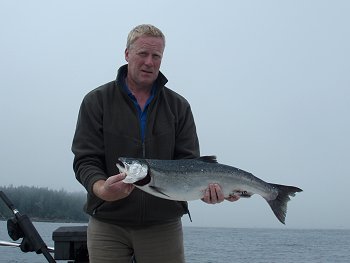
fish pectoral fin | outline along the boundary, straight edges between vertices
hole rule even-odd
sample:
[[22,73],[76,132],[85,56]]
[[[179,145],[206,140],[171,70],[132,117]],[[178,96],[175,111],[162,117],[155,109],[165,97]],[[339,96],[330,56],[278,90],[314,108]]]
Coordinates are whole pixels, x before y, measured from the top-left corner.
[[230,195],[236,195],[241,197],[242,198],[250,198],[253,194],[254,193],[250,193],[246,191],[232,191],[234,192]]
[[253,195],[248,193],[247,193],[244,193],[240,194],[240,197],[245,198],[249,198]]
[[154,186],[149,186],[149,188],[150,188],[158,193],[159,193],[167,197],[171,197],[170,196],[164,193],[161,189],[161,188]]

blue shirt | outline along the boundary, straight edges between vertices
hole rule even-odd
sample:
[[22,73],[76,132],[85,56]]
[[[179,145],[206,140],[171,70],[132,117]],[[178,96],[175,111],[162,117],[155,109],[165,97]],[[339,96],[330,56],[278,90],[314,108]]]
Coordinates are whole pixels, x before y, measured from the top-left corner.
[[152,87],[151,94],[147,101],[143,110],[143,111],[138,103],[136,98],[132,93],[128,87],[126,81],[124,81],[124,87],[127,92],[128,95],[133,102],[137,110],[140,123],[141,130],[141,134],[142,142],[144,141],[146,126],[147,117],[147,113],[148,107],[155,95],[156,87],[154,84]]

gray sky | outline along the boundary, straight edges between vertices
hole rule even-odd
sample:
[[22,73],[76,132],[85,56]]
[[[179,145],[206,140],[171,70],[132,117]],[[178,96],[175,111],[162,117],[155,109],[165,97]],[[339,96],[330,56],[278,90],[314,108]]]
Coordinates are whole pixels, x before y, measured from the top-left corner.
[[[82,192],[82,187],[75,179],[72,169],[72,155],[70,148],[81,100],[87,92],[115,78],[118,67],[125,63],[124,52],[127,34],[135,26],[142,23],[150,23],[159,27],[168,39],[161,70],[169,79],[168,86],[186,97],[191,104],[197,126],[202,155],[217,155],[219,162],[241,168],[268,182],[295,185],[305,190],[290,201],[286,223],[288,228],[350,228],[350,211],[348,201],[348,191],[350,184],[350,120],[349,116],[350,106],[350,1],[253,1],[190,1],[180,0],[173,3],[165,1],[40,1],[0,1],[0,112],[1,128],[0,135],[1,185],[31,185]],[[190,202],[193,224],[185,217],[184,224],[194,226],[266,227],[283,227],[274,216],[266,202],[258,195],[235,203],[226,202],[214,206],[198,201]]]

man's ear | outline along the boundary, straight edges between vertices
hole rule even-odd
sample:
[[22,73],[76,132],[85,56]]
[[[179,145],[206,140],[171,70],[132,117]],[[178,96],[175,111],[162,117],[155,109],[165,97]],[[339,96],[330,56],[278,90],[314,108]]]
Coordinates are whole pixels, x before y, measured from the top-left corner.
[[127,47],[125,50],[125,59],[128,63],[129,57],[129,51]]

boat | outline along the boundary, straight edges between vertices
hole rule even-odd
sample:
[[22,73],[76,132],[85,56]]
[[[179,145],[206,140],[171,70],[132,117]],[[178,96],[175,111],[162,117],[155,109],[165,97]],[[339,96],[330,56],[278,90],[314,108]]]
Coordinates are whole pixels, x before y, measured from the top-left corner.
[[43,240],[28,216],[20,213],[2,190],[0,193],[0,197],[12,212],[14,217],[7,220],[7,227],[8,233],[11,239],[15,241],[22,239],[20,243],[4,241],[0,241],[0,246],[8,246],[20,248],[22,252],[35,252],[44,256],[48,262],[53,263],[57,260],[68,260],[69,263],[85,263],[89,262],[87,246],[87,226],[82,226],[60,227],[54,231],[52,235],[54,243],[54,247],[48,247]]

